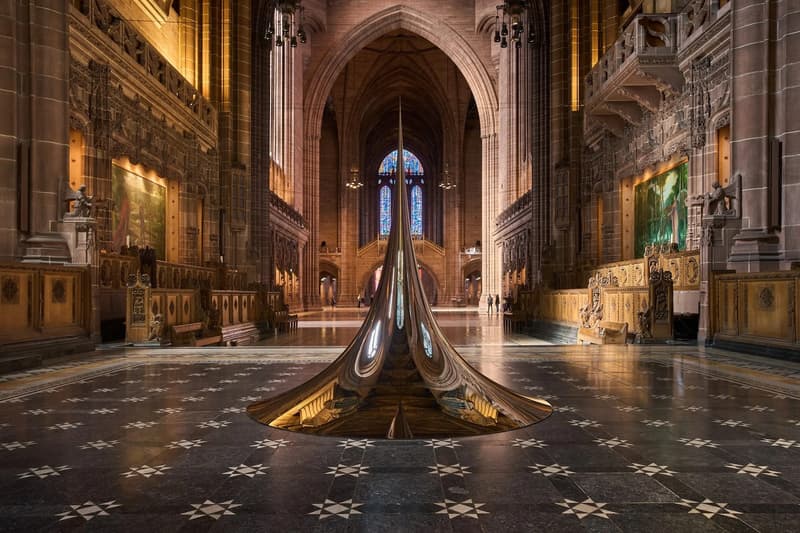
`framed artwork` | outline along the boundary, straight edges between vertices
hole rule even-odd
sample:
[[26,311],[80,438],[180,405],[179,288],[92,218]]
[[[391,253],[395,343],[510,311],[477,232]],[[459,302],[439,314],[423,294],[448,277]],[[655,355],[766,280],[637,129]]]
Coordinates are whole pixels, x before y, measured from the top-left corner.
[[136,246],[140,248],[149,247],[155,249],[157,258],[164,260],[165,256],[166,216],[166,187],[117,165],[112,165],[112,196],[114,203],[112,219],[112,245],[114,250],[120,250],[124,245]]
[[643,257],[646,245],[660,243],[676,243],[679,251],[686,248],[688,209],[686,203],[687,197],[688,163],[684,163],[635,186],[635,257]]

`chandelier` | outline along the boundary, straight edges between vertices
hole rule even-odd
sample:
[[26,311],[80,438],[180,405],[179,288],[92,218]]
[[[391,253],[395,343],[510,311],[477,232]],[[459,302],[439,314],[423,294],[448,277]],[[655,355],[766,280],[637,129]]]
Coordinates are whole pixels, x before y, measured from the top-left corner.
[[456,183],[451,181],[448,163],[444,163],[444,168],[442,174],[442,180],[438,186],[444,190],[450,190],[456,187]]
[[266,40],[278,47],[284,46],[287,42],[294,49],[298,43],[305,44],[307,36],[303,26],[304,19],[303,15],[304,9],[299,0],[266,0],[268,21],[264,36]]
[[364,185],[360,178],[358,168],[354,166],[350,171],[350,179],[345,183],[345,187],[356,190]]
[[[522,39],[525,32],[525,19],[528,19],[529,2],[526,0],[506,0],[501,4],[496,6],[496,14],[494,42],[500,44],[501,48],[507,48],[509,40],[514,43],[515,48],[521,48]],[[529,27],[527,41],[529,45],[535,44],[535,38],[532,27],[529,20],[527,20]]]

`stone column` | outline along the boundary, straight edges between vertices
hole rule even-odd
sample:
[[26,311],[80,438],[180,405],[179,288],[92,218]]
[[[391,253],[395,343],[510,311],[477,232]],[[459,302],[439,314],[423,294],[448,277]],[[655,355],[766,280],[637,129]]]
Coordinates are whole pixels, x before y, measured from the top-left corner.
[[[0,9],[0,13],[12,35],[7,43],[3,38],[3,53],[0,66],[11,75],[5,77],[12,86],[11,91],[3,93],[3,110],[11,110],[12,116],[4,118],[2,127],[2,157],[6,172],[2,172],[3,197],[14,202],[19,198],[16,209],[1,209],[2,213],[16,214],[16,220],[8,216],[0,225],[6,237],[0,247],[0,255],[9,259],[20,254],[25,262],[70,262],[69,250],[61,235],[51,232],[51,222],[58,220],[63,212],[61,191],[68,178],[69,134],[69,53],[68,16],[69,2],[36,2],[22,0]],[[25,236],[21,249],[15,249],[19,236]]]
[[256,281],[270,289],[273,284],[274,261],[272,255],[272,233],[270,229],[270,193],[269,188],[270,158],[269,154],[270,140],[270,128],[271,90],[270,74],[272,66],[272,57],[267,43],[263,38],[263,29],[258,23],[267,24],[262,15],[252,17],[256,22],[253,27],[252,42],[253,59],[251,65],[252,74],[250,103],[252,119],[250,148],[251,152],[250,213],[249,225],[250,245],[249,252],[256,262]]
[[731,153],[733,174],[740,173],[742,181],[741,216],[742,230],[735,236],[728,259],[729,267],[739,271],[760,271],[778,269],[780,259],[778,238],[771,226],[771,209],[777,208],[770,200],[770,146],[775,124],[774,98],[771,92],[772,79],[775,75],[773,58],[775,46],[770,28],[774,23],[773,0],[753,0],[746,2],[733,2],[732,9],[731,54],[732,132]]
[[317,309],[320,305],[319,296],[319,186],[320,133],[312,134],[307,134],[305,140],[304,163],[305,181],[303,189],[304,216],[308,225],[309,236],[302,256],[301,275],[300,279],[304,310]]
[[488,294],[499,294],[501,289],[501,251],[497,247],[494,235],[496,217],[499,216],[502,191],[498,191],[498,141],[496,132],[490,132],[482,135],[482,196],[484,200],[483,206],[482,241],[482,300]]
[[800,112],[800,86],[796,80],[800,80],[800,62],[797,57],[800,46],[800,6],[796,1],[783,0],[777,3],[776,16],[778,17],[776,63],[782,67],[775,108],[777,117],[776,132],[781,141],[781,168],[783,208],[783,225],[787,228],[792,227],[794,231],[786,231],[784,246],[785,259],[788,264],[800,261],[800,232],[797,228],[800,224],[800,210],[793,207],[800,205]]

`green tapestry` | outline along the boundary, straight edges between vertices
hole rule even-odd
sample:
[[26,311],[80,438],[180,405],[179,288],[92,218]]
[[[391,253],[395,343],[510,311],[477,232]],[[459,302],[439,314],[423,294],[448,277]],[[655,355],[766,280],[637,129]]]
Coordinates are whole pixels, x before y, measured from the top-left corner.
[[112,224],[113,237],[112,248],[118,250],[129,241],[131,246],[143,248],[147,246],[156,250],[157,258],[164,260],[165,254],[166,215],[165,211],[166,199],[166,191],[165,187],[118,166],[112,165],[112,194],[114,205]]
[[688,162],[667,171],[635,186],[635,249],[636,257],[643,257],[646,245],[657,243],[677,243],[679,250],[685,250],[686,242],[688,211],[686,203],[687,196]]

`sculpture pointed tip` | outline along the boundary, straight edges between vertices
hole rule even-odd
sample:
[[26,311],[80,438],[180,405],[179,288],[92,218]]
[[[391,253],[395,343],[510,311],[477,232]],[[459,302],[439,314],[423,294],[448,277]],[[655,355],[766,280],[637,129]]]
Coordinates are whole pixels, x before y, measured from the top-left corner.
[[393,418],[386,436],[389,439],[412,439],[413,435],[405,415],[402,405],[402,400],[399,400],[397,409],[394,418]]

